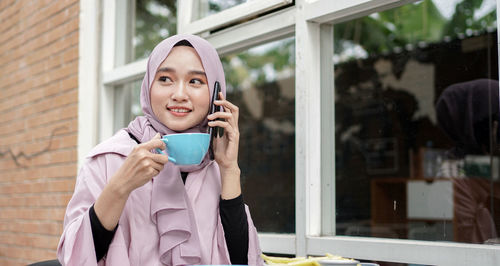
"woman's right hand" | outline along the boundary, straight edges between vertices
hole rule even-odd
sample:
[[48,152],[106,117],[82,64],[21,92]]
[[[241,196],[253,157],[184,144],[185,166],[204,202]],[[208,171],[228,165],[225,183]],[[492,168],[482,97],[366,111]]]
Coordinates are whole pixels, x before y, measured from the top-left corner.
[[164,150],[165,146],[164,142],[160,139],[160,135],[159,133],[149,141],[138,145],[134,148],[117,172],[115,174],[110,182],[112,182],[119,188],[122,193],[128,194],[147,183],[160,172],[168,161],[168,156],[162,154],[158,154],[151,152],[157,148]]
[[129,195],[134,190],[142,186],[148,182],[163,169],[164,164],[168,162],[168,158],[166,155],[150,152],[156,148],[165,149],[165,145],[160,138],[160,134],[157,134],[153,139],[147,142],[137,145],[128,156],[123,164],[114,175],[99,196],[94,205],[94,209],[97,216],[102,225],[108,230],[113,230],[118,223],[120,217]]

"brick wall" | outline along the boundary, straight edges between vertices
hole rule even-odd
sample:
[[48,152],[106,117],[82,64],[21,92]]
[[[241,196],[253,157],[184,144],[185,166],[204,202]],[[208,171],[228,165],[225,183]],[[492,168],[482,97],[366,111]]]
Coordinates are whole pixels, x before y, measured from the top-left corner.
[[55,259],[65,208],[74,188],[77,161],[78,58],[79,0],[0,0],[0,265],[24,265],[37,261]]

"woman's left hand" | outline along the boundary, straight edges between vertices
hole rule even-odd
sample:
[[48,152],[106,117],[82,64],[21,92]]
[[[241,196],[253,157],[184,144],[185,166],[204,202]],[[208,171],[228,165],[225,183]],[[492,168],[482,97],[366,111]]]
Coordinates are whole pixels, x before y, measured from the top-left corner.
[[[231,199],[241,195],[240,178],[240,170],[238,164],[238,159],[239,139],[240,135],[238,126],[239,108],[225,99],[221,92],[220,94],[220,100],[215,101],[214,104],[223,107],[224,110],[210,115],[207,117],[209,121],[208,126],[213,127],[217,126],[224,129],[224,135],[221,137],[217,135],[213,140],[212,146],[213,144],[214,157],[220,168],[222,180],[222,186],[221,197],[224,199]],[[215,120],[218,118],[225,119],[223,120]]]
[[[216,161],[222,170],[238,167],[238,161],[239,137],[240,135],[238,126],[239,108],[225,99],[222,93],[220,93],[220,99],[214,102],[215,105],[223,107],[224,111],[217,112],[208,116],[209,121],[208,125],[211,127],[219,127],[224,129],[224,134],[221,138],[218,134],[213,141],[214,156]],[[224,120],[215,120],[219,118]]]

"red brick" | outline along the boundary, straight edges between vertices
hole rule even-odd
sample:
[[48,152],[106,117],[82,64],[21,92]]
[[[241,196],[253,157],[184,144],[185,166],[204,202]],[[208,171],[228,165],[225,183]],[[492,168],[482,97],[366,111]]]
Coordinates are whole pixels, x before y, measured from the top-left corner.
[[[27,81],[21,89],[21,90],[12,91],[12,94],[16,93],[23,92],[33,87],[43,85],[69,75],[69,73],[75,73],[75,69],[77,71],[78,67],[77,60],[66,63],[57,68],[52,69],[46,73],[39,73],[41,74],[31,76],[29,73],[20,72],[16,72],[10,75],[5,76],[5,78],[0,78],[0,84],[2,84],[7,88],[14,87],[16,82],[20,80],[24,80]],[[13,95],[6,95],[3,97],[8,97]]]
[[2,17],[3,12],[7,7],[11,5],[15,2],[17,1],[15,0],[2,0],[4,1],[0,1],[0,17]]
[[13,121],[9,123],[0,124],[0,136],[4,136],[9,134],[10,133],[17,132],[24,128],[24,121]]
[[[77,88],[78,86],[78,77],[77,75],[73,75],[68,77],[67,78],[60,81],[60,90],[63,91],[70,89]],[[48,91],[45,92],[48,93]],[[46,96],[48,96],[47,94]]]
[[69,163],[53,165],[40,166],[35,168],[19,169],[17,168],[13,170],[9,171],[4,171],[0,172],[0,182],[4,183],[11,182],[18,182],[21,180],[25,182],[27,181],[34,180],[41,182],[45,182],[51,178],[66,178],[75,179],[77,172],[77,167],[76,162],[69,162]]
[[65,63],[72,61],[79,58],[79,53],[78,46],[75,46],[68,49],[69,50],[64,51],[64,53],[62,56],[62,62]]
[[[21,145],[33,143],[35,141],[44,141],[48,143],[51,135],[56,136],[64,134],[76,134],[78,125],[77,126],[77,121],[76,116],[74,118],[66,119],[59,121],[34,127],[27,128],[27,127],[23,130],[14,134],[4,135],[0,140],[0,151],[9,149],[17,152],[24,151],[24,147]],[[23,152],[26,154],[31,154],[28,152]]]
[[29,127],[25,126],[22,130],[14,134],[4,135],[0,140],[0,150],[3,146],[8,147],[12,147],[18,144],[23,143],[27,143],[38,140],[47,139],[52,135],[56,136],[64,134],[77,133],[77,122],[76,117],[71,119],[67,119],[48,124],[43,125],[35,127]]
[[[66,10],[55,15],[42,23],[34,25],[26,30],[21,32],[17,35],[2,44],[2,40],[0,38],[0,50],[13,50],[17,49],[33,51],[46,43],[40,42],[40,39],[49,42],[53,40],[52,35],[56,34],[57,37],[61,30],[67,30],[67,25],[65,24],[71,20],[75,21],[74,11],[78,11],[78,5],[73,5],[70,10]],[[19,65],[15,63],[19,60],[12,60],[10,64],[0,67],[0,71],[6,73],[10,73],[15,69],[20,70]],[[26,67],[26,64],[22,65]]]
[[[35,38],[27,43],[24,43],[15,50],[5,56],[5,58],[0,58],[1,61],[10,62],[16,62],[22,56],[28,56],[28,59],[31,54],[25,51],[31,51],[31,53],[36,53],[39,49],[48,45],[52,46],[52,43],[60,40],[63,36],[68,35],[78,29],[78,18],[74,18],[64,24],[59,26],[52,29],[48,32]],[[7,81],[0,79],[0,83],[4,83],[8,85],[12,84],[8,82],[11,79],[7,79]],[[53,47],[50,49],[54,49]]]
[[[0,34],[11,28],[16,24],[19,23],[17,20],[5,18],[0,16],[2,23],[0,23]],[[4,3],[6,1],[0,1],[0,5]]]
[[[26,260],[20,259],[15,259],[3,257],[4,258],[0,258],[0,265],[18,266],[24,266],[28,264]],[[1,246],[0,249],[1,251]]]
[[73,118],[77,116],[78,108],[76,104],[71,104],[73,105],[66,106],[56,109],[50,110],[34,116],[27,120],[27,124],[28,128],[33,128],[37,126],[66,119]]
[[[60,20],[56,25],[55,21],[51,21],[58,13],[64,16],[72,15],[73,16],[78,16],[78,5],[75,5],[69,1],[53,1],[53,4],[49,5],[48,6],[46,2],[45,8],[40,8],[39,4],[43,6],[44,2],[38,0],[33,2],[37,4],[21,8],[20,10],[10,11],[18,13],[16,17],[19,20],[23,22],[19,26],[21,31],[26,32],[33,31],[33,29],[37,29],[43,31],[43,29],[38,29],[39,25],[51,24],[51,26],[63,24],[64,20]],[[64,12],[68,8],[72,8],[67,5],[76,6],[76,10],[74,7],[70,12]],[[10,37],[5,39],[10,40]],[[4,39],[0,39],[2,41]]]
[[0,219],[13,219],[32,220],[55,221],[62,221],[64,217],[65,208],[31,208],[20,207],[16,208],[2,208],[0,212]]
[[2,245],[0,249],[0,256],[4,256],[8,255],[9,258],[13,258],[24,259],[28,261],[39,261],[55,259],[56,257],[55,248],[51,249],[43,248],[45,249],[39,248],[31,248],[15,246],[6,245]]
[[2,21],[12,17],[13,16],[17,13],[18,13],[23,3],[21,2],[23,1],[16,1],[12,2],[11,0],[11,3],[7,5],[3,8],[2,9],[0,13],[0,17]]
[[62,232],[62,228],[63,226],[61,222],[55,221],[38,221],[18,221],[15,223],[11,223],[4,221],[0,221],[0,232],[11,232],[33,234],[38,234],[42,233],[48,235],[59,236]]
[[61,107],[65,106],[69,104],[76,103],[78,102],[78,91],[76,90],[66,91],[58,95],[51,97],[46,97],[42,100],[31,104],[22,110],[21,115],[26,118],[34,114],[38,113],[42,113],[48,111],[52,109]]
[[23,161],[25,165],[36,166],[52,164],[61,163],[76,162],[76,149],[67,149],[63,150],[49,151],[33,158],[24,160]]
[[[40,60],[44,59],[51,56],[51,50],[55,49],[62,50],[72,46],[76,45],[78,41],[78,34],[73,33],[69,35],[68,34],[67,38],[56,41],[53,45],[45,47],[40,49],[39,52],[29,56],[24,60],[26,64],[31,64],[35,63]],[[33,80],[23,80],[8,87],[7,86],[3,86],[4,91],[2,93],[6,99],[14,95],[24,91],[28,89],[32,89],[40,87],[41,85]],[[0,99],[0,103],[2,103],[3,99]],[[74,73],[76,74],[79,72],[75,71]],[[9,58],[4,61],[10,60]],[[5,60],[0,60],[0,62],[3,61]]]
[[[47,100],[51,96],[58,93],[63,93],[70,89],[76,89],[78,85],[78,80],[77,75],[70,75],[57,82],[48,83],[41,87],[32,89],[24,94],[14,94],[10,99],[2,101],[0,99],[0,110],[4,115],[2,118],[0,115],[0,123],[15,120],[22,118],[26,118],[26,115],[33,113],[34,108],[33,103],[43,100]],[[75,96],[75,103],[77,100],[77,93]]]
[[[14,183],[9,183],[4,185],[0,185],[0,193],[1,193],[5,196],[11,196],[15,194],[30,193],[36,193],[35,189],[43,190],[49,186],[46,182],[28,183],[24,183],[12,182]],[[38,185],[38,187],[35,186]]]
[[20,246],[26,247],[43,248],[52,247],[56,247],[59,241],[59,237],[54,236],[40,235],[30,235],[14,233],[0,233],[0,244],[4,244]]
[[22,207],[66,207],[67,204],[72,194],[70,191],[65,193],[59,193],[41,194],[31,195],[33,194],[25,195],[22,194],[13,196],[0,196],[0,207],[7,207],[11,206]]

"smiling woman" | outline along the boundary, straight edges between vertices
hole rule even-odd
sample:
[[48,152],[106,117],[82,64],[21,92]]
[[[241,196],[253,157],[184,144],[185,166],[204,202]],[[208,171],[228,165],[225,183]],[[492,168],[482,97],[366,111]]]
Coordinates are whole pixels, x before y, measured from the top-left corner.
[[[179,35],[168,38],[156,46],[148,61],[147,69],[141,88],[141,105],[144,116],[138,116],[126,127],[93,149],[88,156],[89,160],[82,166],[72,199],[68,205],[64,221],[64,230],[58,248],[58,259],[64,265],[104,265],[138,265],[235,264],[262,265],[257,234],[247,206],[243,202],[240,185],[240,169],[238,165],[238,146],[239,140],[238,117],[238,107],[225,99],[225,77],[217,51],[206,41],[194,35]],[[221,127],[227,133],[212,140],[214,160],[207,153],[198,165],[179,165],[169,157],[152,151],[165,149],[165,143],[160,139],[160,135],[176,135],[180,133],[206,133],[209,127]],[[221,84],[220,100],[213,102],[225,110],[207,115],[214,82]]]

